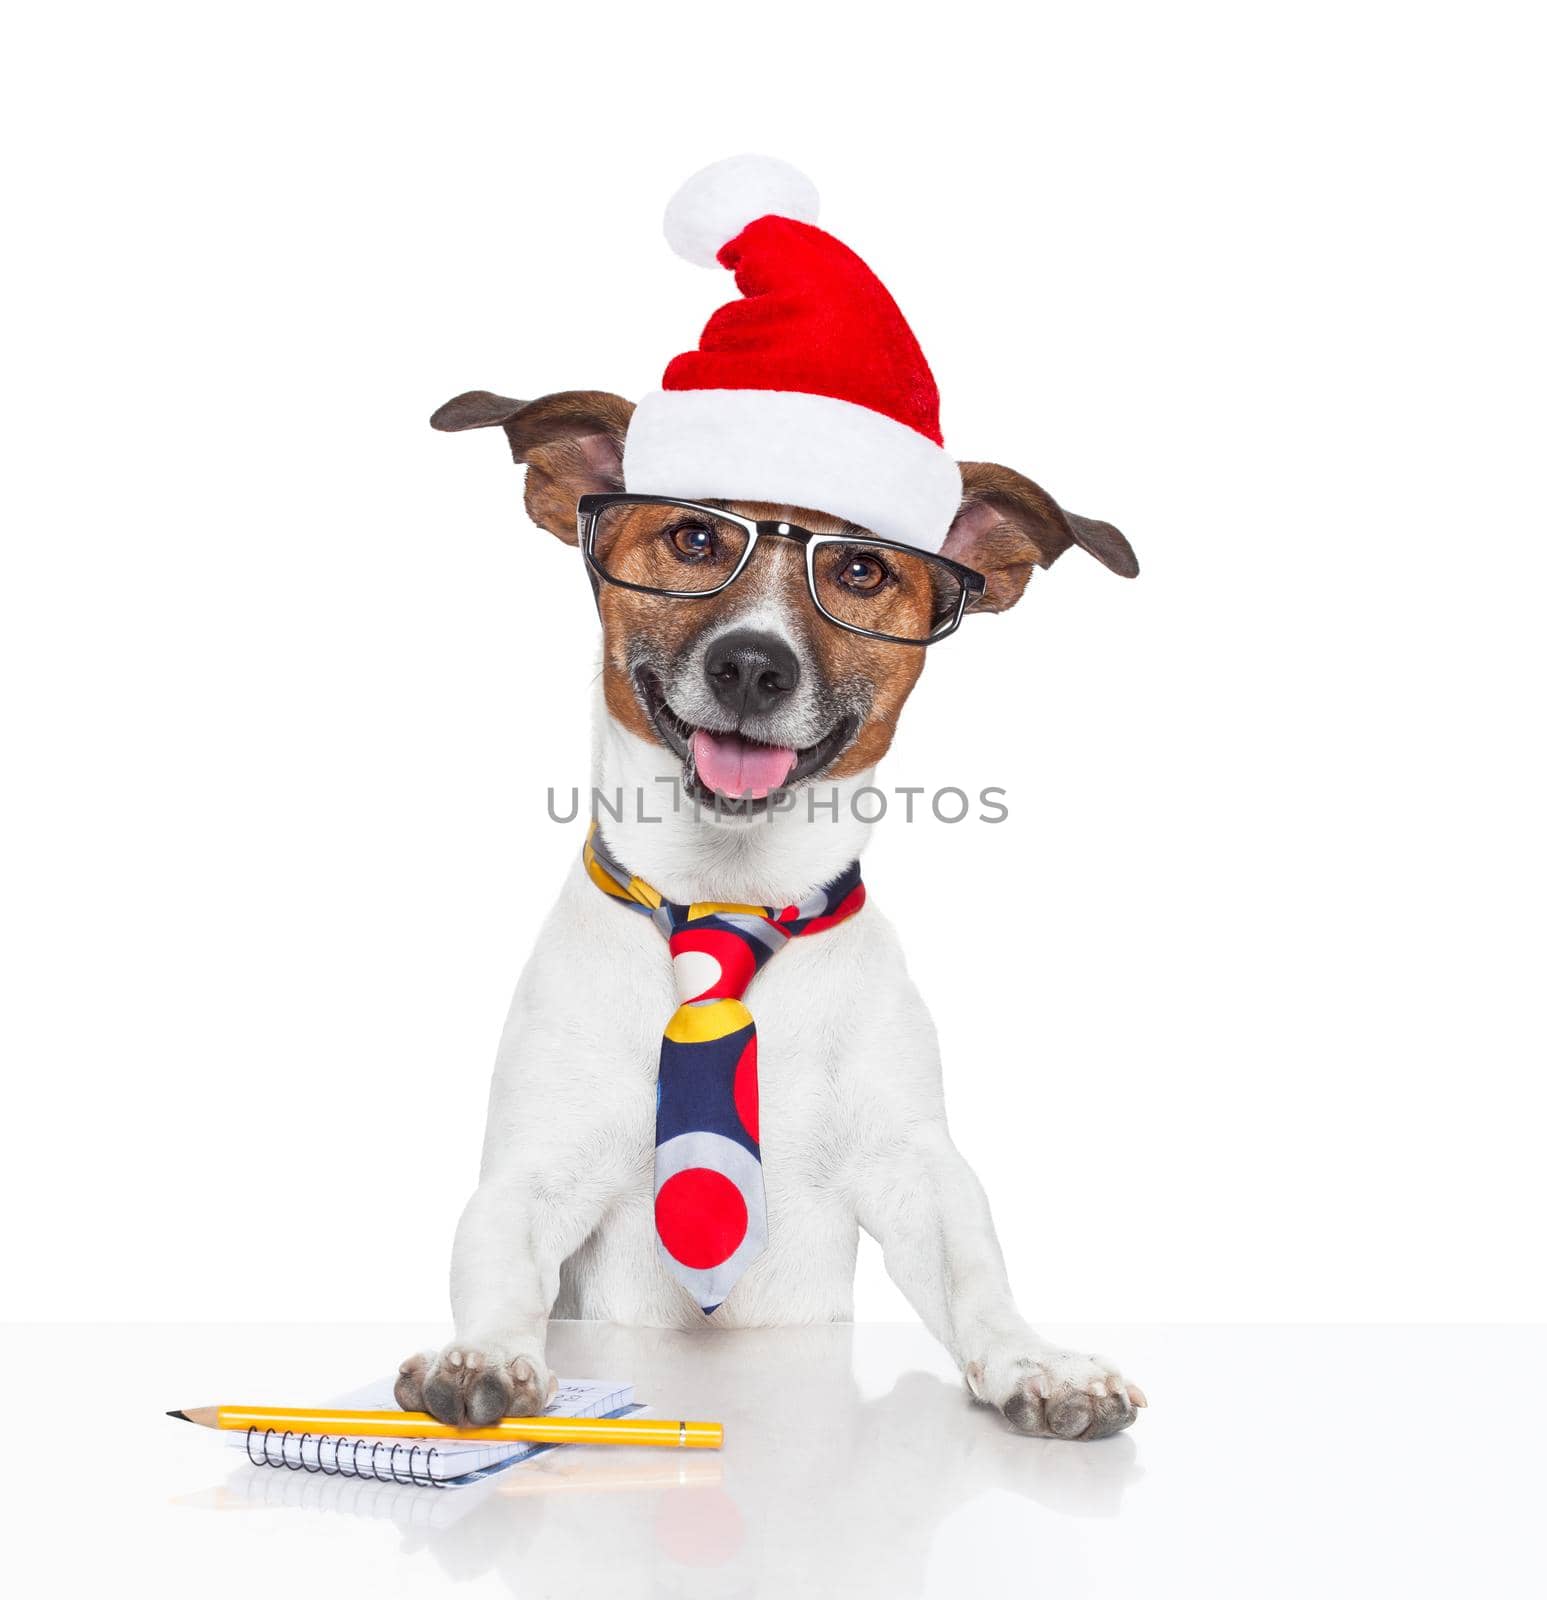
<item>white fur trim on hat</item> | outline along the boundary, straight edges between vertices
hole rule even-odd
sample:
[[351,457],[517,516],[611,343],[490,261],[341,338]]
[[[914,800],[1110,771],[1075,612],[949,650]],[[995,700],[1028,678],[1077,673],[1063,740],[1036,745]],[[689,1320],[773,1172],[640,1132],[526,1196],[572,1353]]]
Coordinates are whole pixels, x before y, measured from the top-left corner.
[[664,221],[665,236],[674,251],[695,264],[714,267],[720,250],[750,223],[770,214],[814,224],[819,212],[819,195],[812,181],[786,162],[762,155],[744,154],[713,163],[688,179],[667,204]]
[[627,492],[697,499],[739,499],[793,505],[843,518],[879,536],[935,553],[942,547],[962,497],[959,468],[943,449],[911,428],[879,412],[842,400],[797,391],[723,390],[663,390],[646,395],[635,408],[627,434],[622,471]]

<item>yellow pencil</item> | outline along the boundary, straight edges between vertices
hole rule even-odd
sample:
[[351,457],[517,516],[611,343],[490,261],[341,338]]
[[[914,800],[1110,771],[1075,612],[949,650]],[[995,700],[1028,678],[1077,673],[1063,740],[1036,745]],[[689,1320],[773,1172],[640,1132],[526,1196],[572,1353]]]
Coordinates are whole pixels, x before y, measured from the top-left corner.
[[444,1424],[427,1413],[380,1410],[352,1410],[249,1406],[208,1406],[169,1411],[167,1415],[210,1428],[243,1431],[251,1428],[282,1433],[472,1441],[606,1444],[718,1449],[723,1443],[723,1425],[717,1422],[636,1418],[507,1417],[487,1427],[459,1428]]

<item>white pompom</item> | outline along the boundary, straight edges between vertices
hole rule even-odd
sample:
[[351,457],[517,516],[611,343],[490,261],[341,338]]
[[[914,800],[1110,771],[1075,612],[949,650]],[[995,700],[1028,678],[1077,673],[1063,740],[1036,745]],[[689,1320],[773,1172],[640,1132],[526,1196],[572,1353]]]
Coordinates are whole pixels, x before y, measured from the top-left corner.
[[811,180],[789,164],[768,156],[745,154],[718,161],[690,177],[673,196],[665,211],[664,231],[673,251],[698,265],[715,266],[719,251],[751,222],[769,214],[814,224],[819,210],[819,196]]

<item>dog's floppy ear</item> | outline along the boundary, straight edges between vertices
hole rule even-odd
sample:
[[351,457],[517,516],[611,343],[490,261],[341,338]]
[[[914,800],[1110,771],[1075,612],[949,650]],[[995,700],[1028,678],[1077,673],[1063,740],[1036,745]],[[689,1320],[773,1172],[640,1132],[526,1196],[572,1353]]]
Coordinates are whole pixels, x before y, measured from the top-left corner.
[[515,462],[528,466],[524,500],[531,519],[567,543],[577,543],[576,503],[582,494],[621,491],[623,443],[634,405],[622,397],[601,391],[562,391],[527,403],[484,391],[469,391],[442,405],[430,419],[434,428],[447,432],[496,426],[503,427]]
[[999,613],[1015,603],[1024,591],[1034,565],[1047,567],[1075,543],[1122,577],[1138,576],[1138,561],[1126,538],[1112,525],[1065,512],[1044,489],[1022,475],[995,463],[960,463],[964,496],[941,553],[983,574],[988,585],[972,609]]

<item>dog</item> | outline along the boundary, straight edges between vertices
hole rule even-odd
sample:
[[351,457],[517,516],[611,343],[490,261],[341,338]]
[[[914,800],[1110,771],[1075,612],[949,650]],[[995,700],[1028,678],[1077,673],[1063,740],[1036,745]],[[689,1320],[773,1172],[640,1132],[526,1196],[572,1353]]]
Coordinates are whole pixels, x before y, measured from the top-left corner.
[[[663,456],[671,475],[640,490],[645,410],[612,393],[579,389],[524,402],[480,390],[457,396],[431,418],[443,432],[500,427],[526,476],[525,504],[532,521],[571,547],[584,542],[601,626],[602,665],[595,708],[593,793],[685,796],[688,802],[604,818],[607,852],[669,901],[791,907],[833,881],[861,855],[869,828],[850,803],[872,780],[922,668],[940,594],[875,576],[906,558],[916,497],[901,505],[897,530],[863,524],[829,423],[853,420],[827,400],[798,460],[826,504],[704,494],[749,436],[717,435],[699,478],[674,448]],[[813,938],[796,938],[754,979],[766,1243],[713,1313],[714,1326],[735,1329],[849,1320],[859,1229],[880,1242],[889,1274],[959,1366],[971,1395],[1025,1434],[1092,1441],[1130,1426],[1145,1396],[1107,1359],[1049,1345],[1016,1310],[982,1187],[947,1135],[936,1034],[890,924],[871,904]],[[659,931],[597,889],[579,853],[518,986],[497,1054],[479,1182],[456,1228],[451,1275],[455,1339],[442,1350],[409,1356],[395,1383],[398,1404],[462,1426],[541,1410],[554,1389],[543,1345],[549,1316],[682,1328],[704,1324],[705,1308],[661,1265],[652,1183],[661,1028],[678,1003]],[[1138,573],[1131,546],[1114,526],[1066,512],[1032,480],[995,463],[940,463],[902,439],[899,473],[948,490],[934,572],[961,583],[949,623],[1014,606],[1033,573],[1076,545],[1125,577]],[[709,594],[653,593],[596,551],[596,497],[643,493],[643,503],[624,506],[628,560],[699,563],[734,524],[768,533],[746,549],[733,580]],[[756,251],[841,249],[807,222],[812,202],[793,184],[784,212],[735,211],[705,247],[743,268]],[[892,482],[863,460],[877,433],[861,418],[853,477]],[[790,801],[818,783],[840,803],[819,813]],[[865,349],[895,305],[866,301]],[[677,227],[698,253],[702,205]],[[840,626],[844,605],[884,627]],[[708,198],[723,212],[726,185],[715,175]],[[904,543],[872,548],[864,541],[895,533]],[[709,403],[729,387],[715,372]],[[854,274],[846,251],[834,272]]]

